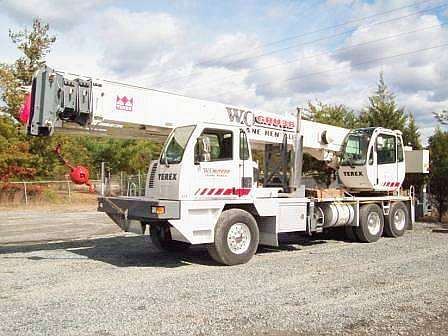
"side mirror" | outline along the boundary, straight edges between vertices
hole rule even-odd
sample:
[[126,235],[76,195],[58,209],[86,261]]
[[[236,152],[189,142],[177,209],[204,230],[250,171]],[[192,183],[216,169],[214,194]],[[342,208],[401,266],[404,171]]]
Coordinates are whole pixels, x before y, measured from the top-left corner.
[[195,148],[195,164],[199,164],[201,162],[209,162],[211,159],[211,147],[209,138],[205,136],[202,136],[198,137],[197,142]]

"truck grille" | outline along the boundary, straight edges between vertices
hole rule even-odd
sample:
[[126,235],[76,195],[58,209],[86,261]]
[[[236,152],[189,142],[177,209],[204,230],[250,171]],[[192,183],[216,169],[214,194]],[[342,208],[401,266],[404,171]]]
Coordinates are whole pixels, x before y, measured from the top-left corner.
[[156,173],[158,165],[158,162],[154,162],[152,166],[148,183],[148,188],[154,188],[155,180]]

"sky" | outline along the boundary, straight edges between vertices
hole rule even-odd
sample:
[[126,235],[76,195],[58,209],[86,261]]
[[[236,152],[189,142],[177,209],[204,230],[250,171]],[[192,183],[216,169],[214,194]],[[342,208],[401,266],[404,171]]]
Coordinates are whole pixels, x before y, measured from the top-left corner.
[[307,1],[203,0],[128,1],[112,0],[0,0],[0,62],[12,62],[19,54],[8,38],[8,29],[16,31],[30,26],[35,16],[50,24],[51,33],[58,38],[47,58],[47,64],[56,69],[89,76],[122,81],[210,100],[278,113],[285,113],[311,102],[321,101],[326,104],[344,104],[358,112],[367,106],[369,96],[375,92],[380,72],[401,106],[414,114],[424,142],[437,124],[432,112],[448,108],[448,0],[311,0]]

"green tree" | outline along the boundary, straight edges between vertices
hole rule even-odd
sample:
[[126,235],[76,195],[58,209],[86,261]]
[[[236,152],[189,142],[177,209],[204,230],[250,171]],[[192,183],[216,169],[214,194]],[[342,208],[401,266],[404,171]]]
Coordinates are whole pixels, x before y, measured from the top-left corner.
[[14,177],[23,178],[29,178],[35,175],[36,171],[30,167],[27,167],[27,163],[36,159],[33,155],[29,153],[29,144],[24,140],[24,136],[20,133],[10,118],[0,117],[0,181],[6,181],[16,178]]
[[403,107],[397,107],[396,98],[393,93],[390,92],[384,80],[383,74],[381,72],[376,93],[369,98],[369,106],[360,114],[360,120],[361,124],[367,127],[382,127],[404,131],[406,126],[407,118]]
[[[42,23],[39,19],[35,19],[31,30],[26,28],[17,32],[9,31],[10,38],[22,55],[12,64],[0,63],[0,86],[1,98],[3,102],[2,111],[17,119],[25,99],[25,92],[24,87],[31,85],[33,73],[45,62],[45,57],[50,50],[51,45],[55,42],[55,38],[49,35],[49,25]],[[51,166],[48,162],[42,162],[51,155],[53,140],[28,137],[22,133],[18,133],[17,127],[9,120],[4,120],[0,125],[0,133],[5,134],[4,139],[3,153],[7,152],[10,156],[2,155],[0,164],[3,168],[3,178],[24,178],[23,171],[34,171],[33,176],[28,174],[27,177],[46,176],[48,172],[53,170],[55,165]],[[41,156],[45,152],[45,157]]]
[[311,120],[325,124],[347,128],[354,128],[358,127],[358,120],[356,115],[352,109],[343,104],[337,105],[333,105],[325,104],[319,101],[314,104],[310,102],[308,104],[308,111],[309,111]]
[[103,161],[107,163],[112,173],[117,173],[121,171],[129,173],[134,173],[137,171],[147,171],[149,162],[160,152],[160,145],[154,143],[147,140],[127,140],[106,138],[98,139],[82,138],[81,140],[83,145],[90,154],[92,159],[91,164],[94,169],[98,169]]
[[441,222],[443,216],[448,209],[448,195],[447,191],[448,179],[448,132],[444,132],[439,127],[435,131],[434,135],[429,138],[429,143],[431,163],[430,184],[431,202],[436,208],[438,212],[439,220]]
[[1,98],[5,104],[2,108],[3,111],[8,113],[17,118],[24,100],[25,95],[22,86],[30,86],[33,74],[41,65],[45,63],[45,57],[49,52],[52,44],[56,41],[55,37],[49,35],[49,25],[43,23],[38,19],[34,19],[31,31],[26,28],[22,31],[17,32],[9,31],[9,36],[11,40],[23,54],[12,64],[0,63],[0,82]]
[[403,141],[405,145],[410,146],[415,149],[422,149],[422,146],[420,140],[420,134],[417,126],[415,122],[415,119],[413,113],[409,113],[408,116],[407,120],[408,118],[407,127],[404,129],[403,134]]

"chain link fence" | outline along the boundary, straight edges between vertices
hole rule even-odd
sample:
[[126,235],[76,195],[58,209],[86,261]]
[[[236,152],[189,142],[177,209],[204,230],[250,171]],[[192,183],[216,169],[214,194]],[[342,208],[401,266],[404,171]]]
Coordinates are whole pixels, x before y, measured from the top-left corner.
[[[0,182],[0,206],[16,205],[38,203],[52,203],[81,202],[79,195],[92,195],[88,190],[89,188],[85,185],[79,185],[75,184],[67,178],[66,180],[19,181],[9,182]],[[95,188],[96,194],[103,194],[107,196],[144,196],[145,188],[146,175],[140,172],[133,174],[128,174],[122,172],[115,175],[108,173],[103,178],[104,183],[99,180],[91,180]]]

